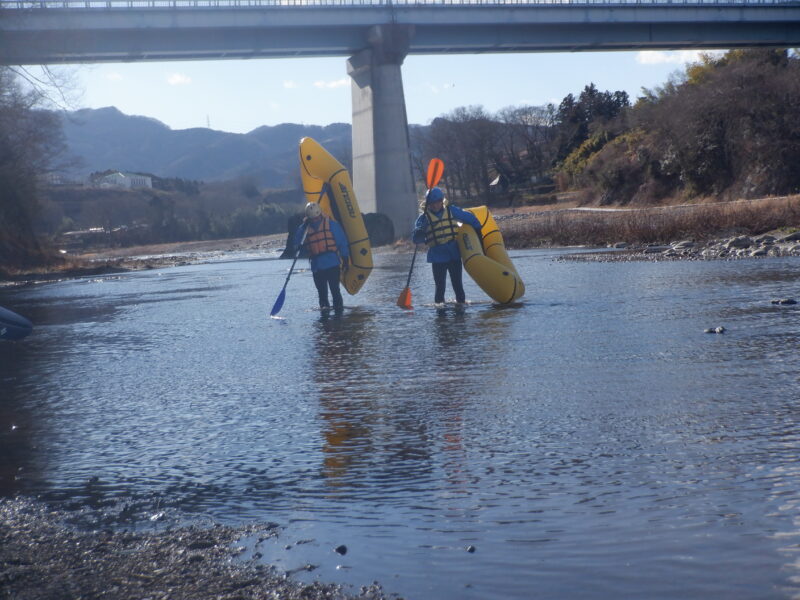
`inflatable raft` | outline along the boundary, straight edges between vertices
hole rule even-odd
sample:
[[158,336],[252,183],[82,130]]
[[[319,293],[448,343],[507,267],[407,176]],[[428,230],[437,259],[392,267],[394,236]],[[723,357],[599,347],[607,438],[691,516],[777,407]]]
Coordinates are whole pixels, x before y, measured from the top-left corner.
[[350,295],[356,294],[364,284],[373,267],[370,241],[352,186],[351,178],[345,167],[312,138],[301,138],[299,151],[301,167],[301,178],[304,192],[308,201],[319,203],[324,214],[340,223],[348,240],[350,253],[350,263],[342,269],[341,282]]
[[24,338],[31,333],[33,326],[31,322],[26,318],[10,310],[0,307],[0,339],[7,340],[16,340]]
[[456,236],[463,264],[468,274],[488,296],[500,304],[509,304],[525,294],[525,285],[517,273],[506,250],[502,235],[486,205],[466,210],[476,216],[481,224],[483,239],[481,243],[473,227],[462,223]]

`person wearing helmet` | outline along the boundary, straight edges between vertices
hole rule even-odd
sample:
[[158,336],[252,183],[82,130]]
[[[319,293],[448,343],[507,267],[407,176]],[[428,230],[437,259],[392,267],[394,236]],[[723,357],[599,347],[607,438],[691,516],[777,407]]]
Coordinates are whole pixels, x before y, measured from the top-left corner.
[[431,263],[435,287],[435,304],[444,303],[447,274],[450,274],[450,281],[458,303],[465,303],[465,294],[462,281],[462,265],[456,237],[456,233],[459,221],[473,227],[480,238],[481,232],[481,224],[473,214],[448,203],[441,188],[434,187],[426,191],[425,200],[421,207],[422,212],[416,220],[411,239],[416,243],[424,243],[428,245],[427,262]]
[[296,249],[302,244],[308,248],[310,264],[315,285],[318,292],[320,309],[330,309],[328,294],[329,288],[333,302],[333,307],[336,312],[342,312],[343,302],[340,286],[340,271],[341,265],[347,266],[349,262],[349,247],[347,238],[343,229],[339,223],[323,214],[319,204],[309,201],[304,210],[305,218],[296,232],[294,240]]

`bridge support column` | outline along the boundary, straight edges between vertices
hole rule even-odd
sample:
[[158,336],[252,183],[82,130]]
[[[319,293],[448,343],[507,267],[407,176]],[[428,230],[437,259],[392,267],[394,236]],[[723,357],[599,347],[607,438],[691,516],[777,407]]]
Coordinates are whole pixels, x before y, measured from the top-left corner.
[[408,127],[402,82],[401,65],[407,53],[409,40],[413,32],[412,28],[396,26],[375,26],[370,30],[369,41],[371,47],[352,56],[348,61],[348,73],[352,79],[353,184],[355,193],[362,211],[383,213],[391,219],[397,237],[408,235],[411,231],[417,212],[417,200],[411,163]]

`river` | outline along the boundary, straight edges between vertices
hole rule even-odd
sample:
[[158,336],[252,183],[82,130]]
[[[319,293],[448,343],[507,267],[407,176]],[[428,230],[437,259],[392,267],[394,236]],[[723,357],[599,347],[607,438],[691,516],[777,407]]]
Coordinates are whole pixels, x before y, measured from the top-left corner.
[[[798,258],[676,262],[587,262],[558,260],[563,251],[533,250],[511,253],[528,291],[520,305],[496,308],[467,277],[467,308],[435,308],[429,266],[418,260],[411,283],[415,310],[405,311],[394,305],[407,277],[410,254],[378,254],[372,275],[358,296],[346,296],[342,316],[320,314],[310,273],[302,259],[288,285],[285,305],[276,320],[267,316],[290,267],[275,254],[236,255],[202,264],[0,289],[0,304],[32,319],[36,329],[25,341],[0,343],[0,495],[29,494],[70,510],[103,514],[107,526],[146,528],[171,519],[237,524],[266,520],[283,526],[278,540],[243,539],[244,557],[272,563],[299,579],[362,585],[378,580],[386,591],[411,599],[792,598],[800,594],[800,447],[800,307],[775,305],[772,298],[800,296]],[[703,333],[720,325],[724,334]]]

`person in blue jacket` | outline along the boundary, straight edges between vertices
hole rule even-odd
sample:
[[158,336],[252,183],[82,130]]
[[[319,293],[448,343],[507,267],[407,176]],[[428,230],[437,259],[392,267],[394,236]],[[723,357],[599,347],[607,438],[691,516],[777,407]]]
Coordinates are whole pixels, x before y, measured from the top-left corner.
[[424,243],[428,245],[427,262],[431,263],[435,287],[435,304],[444,303],[447,273],[450,275],[450,281],[458,303],[465,303],[465,294],[462,281],[462,265],[458,245],[455,237],[459,221],[472,226],[480,238],[481,234],[481,224],[474,215],[456,206],[446,203],[443,191],[438,186],[427,190],[421,216],[417,217],[411,239],[416,243]]
[[333,307],[336,312],[341,312],[343,308],[343,301],[340,289],[340,265],[348,266],[349,258],[349,247],[347,238],[343,229],[339,223],[326,217],[317,203],[309,202],[305,208],[305,219],[296,232],[294,240],[296,249],[302,244],[306,245],[309,251],[309,259],[315,285],[318,292],[320,309],[329,309],[328,288],[330,289],[333,302]]

